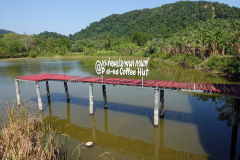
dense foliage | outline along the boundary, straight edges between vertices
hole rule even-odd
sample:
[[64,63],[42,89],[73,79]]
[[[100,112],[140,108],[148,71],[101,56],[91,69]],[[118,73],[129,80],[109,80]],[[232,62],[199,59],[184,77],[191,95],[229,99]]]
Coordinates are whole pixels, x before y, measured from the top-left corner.
[[154,47],[157,51],[151,56],[156,57],[173,60],[178,63],[184,63],[192,67],[199,67],[212,70],[212,69],[230,74],[239,74],[240,72],[240,20],[230,20],[219,19],[215,20],[208,20],[205,22],[200,22],[196,28],[191,27],[186,29],[185,31],[179,32],[172,37],[158,42],[154,42]]
[[181,1],[171,4],[167,4],[157,8],[150,9],[136,10],[122,14],[114,14],[102,19],[98,22],[91,23],[87,28],[80,31],[70,36],[71,40],[81,40],[87,38],[91,38],[96,39],[109,37],[114,38],[125,36],[130,36],[136,32],[143,32],[147,34],[151,37],[158,38],[165,38],[173,36],[177,31],[181,31],[190,26],[196,27],[199,22],[208,20],[209,19],[220,19],[218,18],[227,19],[235,19],[240,17],[240,9],[235,7],[229,7],[228,5],[222,4],[216,2],[198,1]]
[[31,57],[35,57],[40,55],[53,54],[51,55],[58,54],[64,54],[68,51],[70,50],[72,44],[70,40],[66,38],[60,37],[62,38],[55,39],[51,37],[44,37],[39,38],[35,35],[29,35],[23,34],[25,35],[21,35],[14,33],[8,33],[10,34],[6,34],[2,37],[0,37],[0,58],[21,57],[29,56]]

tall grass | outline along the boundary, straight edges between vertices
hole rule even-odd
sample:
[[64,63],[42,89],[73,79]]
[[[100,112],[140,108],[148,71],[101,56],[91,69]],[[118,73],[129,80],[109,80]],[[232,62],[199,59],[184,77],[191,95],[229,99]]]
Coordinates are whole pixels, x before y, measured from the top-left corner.
[[[10,103],[12,104],[7,104],[5,111],[0,118],[0,160],[20,160],[24,159],[39,160],[49,160],[64,159],[62,160],[71,159],[75,159],[82,160],[81,149],[88,149],[84,146],[85,142],[83,142],[77,146],[70,156],[68,157],[67,145],[67,139],[68,135],[60,135],[56,134],[49,124],[43,122],[42,118],[39,118],[33,108],[31,102],[27,104],[24,104],[20,107],[16,106],[15,102]],[[105,152],[97,157],[96,160],[101,159],[117,159],[110,154],[110,152]],[[63,139],[63,138],[65,138],[65,143]]]
[[51,160],[60,158],[60,154],[61,150],[60,149],[61,145],[56,135],[53,131],[50,126],[45,126],[41,120],[35,115],[31,114],[31,104],[27,104],[22,107],[16,107],[14,103],[10,103],[12,104],[7,105],[5,118],[2,121],[2,126],[0,130],[0,159],[42,159],[49,159]]

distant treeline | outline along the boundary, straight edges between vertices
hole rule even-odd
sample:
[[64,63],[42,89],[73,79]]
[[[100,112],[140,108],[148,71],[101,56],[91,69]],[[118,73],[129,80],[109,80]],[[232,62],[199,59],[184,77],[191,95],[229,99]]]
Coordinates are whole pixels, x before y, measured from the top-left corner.
[[23,34],[25,35],[21,35],[14,33],[10,33],[8,34],[0,35],[0,58],[24,57],[28,56],[30,57],[34,57],[47,54],[64,54],[71,49],[72,43],[69,39],[64,37],[58,38],[56,39],[52,37],[48,37],[44,35],[43,36],[29,35]]
[[2,34],[15,33],[13,32],[8,30],[0,29],[0,35]]

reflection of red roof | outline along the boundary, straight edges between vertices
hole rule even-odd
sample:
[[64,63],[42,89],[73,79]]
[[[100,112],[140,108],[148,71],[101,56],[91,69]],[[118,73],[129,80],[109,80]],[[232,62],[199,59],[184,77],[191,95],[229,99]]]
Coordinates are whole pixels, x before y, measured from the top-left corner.
[[[155,80],[144,80],[143,86],[146,87],[158,88],[178,90],[195,91],[200,91],[208,93],[215,93],[227,95],[236,97],[240,97],[240,85],[234,84],[217,84],[205,83],[183,82],[165,81]],[[117,85],[138,86],[142,86],[142,80],[140,79],[135,79],[113,78],[104,78],[103,83],[101,77],[91,77],[71,76],[67,76],[62,74],[58,74],[42,73],[44,74],[31,75],[27,76],[17,77],[14,79],[21,80],[33,81],[36,82],[49,80],[64,81],[74,82],[95,83],[100,83]]]

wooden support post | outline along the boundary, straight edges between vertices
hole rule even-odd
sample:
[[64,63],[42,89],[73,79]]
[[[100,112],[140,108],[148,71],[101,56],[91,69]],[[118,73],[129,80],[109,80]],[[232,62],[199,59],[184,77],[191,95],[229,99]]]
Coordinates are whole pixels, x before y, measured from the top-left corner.
[[107,109],[108,108],[107,101],[106,88],[106,86],[104,85],[102,85],[103,98],[104,102],[104,109]]
[[70,99],[68,89],[67,82],[64,82],[64,86],[67,99],[68,102]]
[[162,119],[164,112],[164,90],[160,90],[160,116]]
[[39,83],[36,83],[36,89],[37,93],[38,101],[39,110],[42,111],[43,109],[41,96]]
[[48,100],[49,102],[50,100],[50,95],[49,84],[47,80],[46,82],[46,89]]
[[159,108],[160,102],[159,89],[154,89],[155,99],[154,103],[155,101],[154,111],[154,126],[157,127],[158,126],[159,116]]
[[93,84],[89,84],[89,108],[90,114],[93,114]]
[[15,80],[16,93],[17,101],[17,105],[20,106],[21,104],[20,91],[19,85],[19,81],[17,80]]

